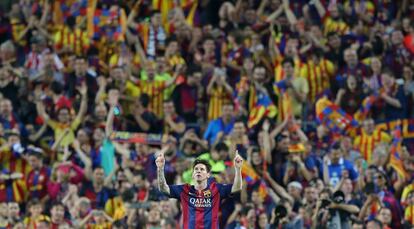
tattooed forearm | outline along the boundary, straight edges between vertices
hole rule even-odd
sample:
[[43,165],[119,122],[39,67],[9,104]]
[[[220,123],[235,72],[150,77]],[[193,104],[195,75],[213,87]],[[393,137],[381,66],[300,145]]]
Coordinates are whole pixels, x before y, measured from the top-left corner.
[[158,187],[160,191],[165,193],[168,194],[170,193],[170,190],[165,178],[163,168],[159,168],[157,169],[158,183]]

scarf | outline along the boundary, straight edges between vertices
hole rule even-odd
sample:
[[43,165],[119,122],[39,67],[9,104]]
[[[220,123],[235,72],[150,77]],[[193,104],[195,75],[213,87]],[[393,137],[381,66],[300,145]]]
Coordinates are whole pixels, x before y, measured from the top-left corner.
[[147,55],[150,57],[154,57],[154,59],[156,55],[156,51],[157,43],[161,45],[163,45],[165,44],[166,36],[164,29],[160,26],[155,30],[153,26],[150,26],[149,31],[148,43],[147,48]]

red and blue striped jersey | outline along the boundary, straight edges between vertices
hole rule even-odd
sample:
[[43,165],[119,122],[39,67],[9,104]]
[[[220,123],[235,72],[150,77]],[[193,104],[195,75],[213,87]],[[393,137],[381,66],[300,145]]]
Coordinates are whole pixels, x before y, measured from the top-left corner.
[[188,184],[182,185],[170,185],[170,197],[173,198],[179,199],[181,204],[183,225],[183,229],[219,229],[219,208],[221,200],[230,196],[232,185],[226,184],[220,184],[212,181],[205,190],[198,191],[192,186]]

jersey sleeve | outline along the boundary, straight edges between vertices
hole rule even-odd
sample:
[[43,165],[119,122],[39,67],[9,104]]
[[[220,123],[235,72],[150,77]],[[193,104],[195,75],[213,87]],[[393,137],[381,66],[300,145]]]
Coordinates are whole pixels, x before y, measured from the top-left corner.
[[217,187],[219,191],[220,195],[222,198],[226,198],[230,197],[232,188],[232,185],[230,184],[217,184]]
[[180,199],[180,195],[183,191],[183,189],[184,185],[169,185],[170,190],[170,194],[169,197],[171,198]]

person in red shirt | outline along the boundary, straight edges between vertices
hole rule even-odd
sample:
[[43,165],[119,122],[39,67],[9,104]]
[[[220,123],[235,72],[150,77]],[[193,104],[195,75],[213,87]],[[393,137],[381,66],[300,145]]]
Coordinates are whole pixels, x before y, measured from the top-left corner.
[[28,190],[28,198],[33,199],[38,198],[43,204],[48,200],[47,185],[49,181],[50,175],[50,169],[43,164],[43,153],[41,149],[34,147],[29,146],[27,150],[27,159],[32,169],[26,178],[26,183]]

